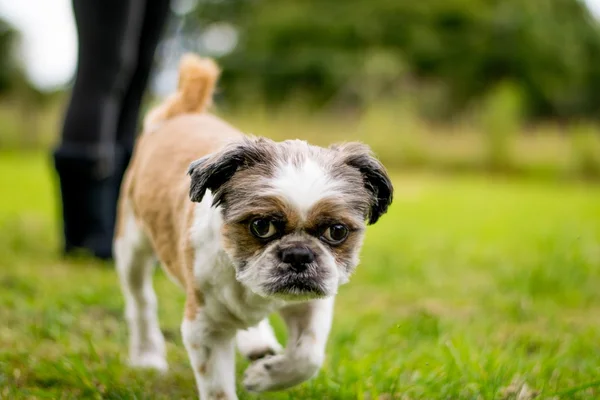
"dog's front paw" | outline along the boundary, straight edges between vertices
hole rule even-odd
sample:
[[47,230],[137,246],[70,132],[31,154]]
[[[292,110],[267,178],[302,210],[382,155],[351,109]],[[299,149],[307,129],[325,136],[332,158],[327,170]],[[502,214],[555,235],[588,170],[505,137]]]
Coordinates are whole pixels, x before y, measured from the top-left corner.
[[258,360],[253,362],[247,369],[244,374],[243,384],[246,389],[251,392],[260,392],[272,390],[277,390],[279,387],[273,378],[276,373],[272,370],[281,365],[285,357],[282,355],[277,355],[275,356],[267,356]]
[[249,343],[245,346],[240,346],[240,351],[245,357],[251,361],[256,361],[260,359],[269,357],[277,355],[283,352],[283,349],[280,344],[276,342],[270,343],[262,343],[258,342],[256,343]]
[[269,356],[273,356],[281,353],[284,350],[277,340],[270,326],[267,321],[262,321],[258,326],[238,331],[236,338],[237,343],[240,353],[248,359],[254,361]]
[[168,365],[165,359],[162,355],[153,353],[144,353],[130,358],[129,364],[133,367],[138,368],[144,368],[157,370],[158,372],[165,373],[168,369]]
[[280,355],[270,356],[260,359],[252,363],[245,372],[243,383],[247,391],[254,392],[272,391],[286,389],[299,384],[313,377],[319,369],[320,364],[314,363],[302,358],[296,359],[289,358],[285,353]]

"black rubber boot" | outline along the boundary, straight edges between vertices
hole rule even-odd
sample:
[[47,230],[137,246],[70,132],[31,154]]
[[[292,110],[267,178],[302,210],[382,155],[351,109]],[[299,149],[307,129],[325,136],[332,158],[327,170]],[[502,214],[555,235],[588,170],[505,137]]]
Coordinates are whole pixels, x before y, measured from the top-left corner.
[[78,153],[63,147],[56,150],[53,155],[55,168],[58,174],[62,205],[64,248],[65,255],[73,255],[82,250],[86,251],[95,257],[104,260],[112,260],[112,246],[115,216],[115,189],[120,183],[120,176],[116,173],[115,162],[119,157],[100,158]]

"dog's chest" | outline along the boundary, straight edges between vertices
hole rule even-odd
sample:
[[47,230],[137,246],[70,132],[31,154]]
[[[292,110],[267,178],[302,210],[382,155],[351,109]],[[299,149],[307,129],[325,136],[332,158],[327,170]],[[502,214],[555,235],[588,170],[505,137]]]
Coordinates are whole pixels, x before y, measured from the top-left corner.
[[214,268],[214,272],[210,278],[206,277],[199,279],[198,283],[202,288],[204,295],[206,312],[214,322],[225,328],[243,329],[255,325],[280,306],[277,301],[260,297],[243,286],[236,280],[234,268],[230,263],[226,255],[222,253],[217,258]]

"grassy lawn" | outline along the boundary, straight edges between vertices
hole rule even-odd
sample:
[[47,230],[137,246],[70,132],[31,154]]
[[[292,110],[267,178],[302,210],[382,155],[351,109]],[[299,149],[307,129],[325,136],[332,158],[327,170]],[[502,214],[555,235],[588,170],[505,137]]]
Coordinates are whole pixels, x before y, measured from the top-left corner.
[[[600,187],[465,177],[457,178],[395,174],[396,198],[389,214],[369,230],[359,270],[338,296],[335,319],[324,369],[316,379],[287,392],[252,397],[240,389],[240,398],[294,399],[458,399],[600,398]],[[126,365],[126,334],[122,311],[123,302],[112,266],[85,262],[63,262],[54,253],[57,246],[54,190],[51,179],[49,158],[41,155],[13,155],[0,153],[0,398],[75,398],[138,399],[195,398],[195,384],[179,334],[183,295],[160,271],[155,282],[159,296],[161,321],[168,343],[169,373],[165,376],[129,369]],[[279,336],[286,337],[280,320],[274,319]],[[248,363],[238,360],[238,379]]]

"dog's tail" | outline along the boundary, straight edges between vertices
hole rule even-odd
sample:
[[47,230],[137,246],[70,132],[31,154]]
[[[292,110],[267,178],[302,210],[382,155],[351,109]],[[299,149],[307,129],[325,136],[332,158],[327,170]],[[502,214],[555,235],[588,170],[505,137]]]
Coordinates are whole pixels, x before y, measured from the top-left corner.
[[214,89],[217,81],[220,74],[220,70],[216,63],[210,58],[202,58],[194,54],[189,53],[184,55],[180,61],[179,70],[179,80],[177,92],[169,97],[162,103],[148,113],[144,120],[144,131],[149,132],[157,125],[169,119],[182,114],[192,114],[201,113],[205,111],[207,107],[211,105]]

